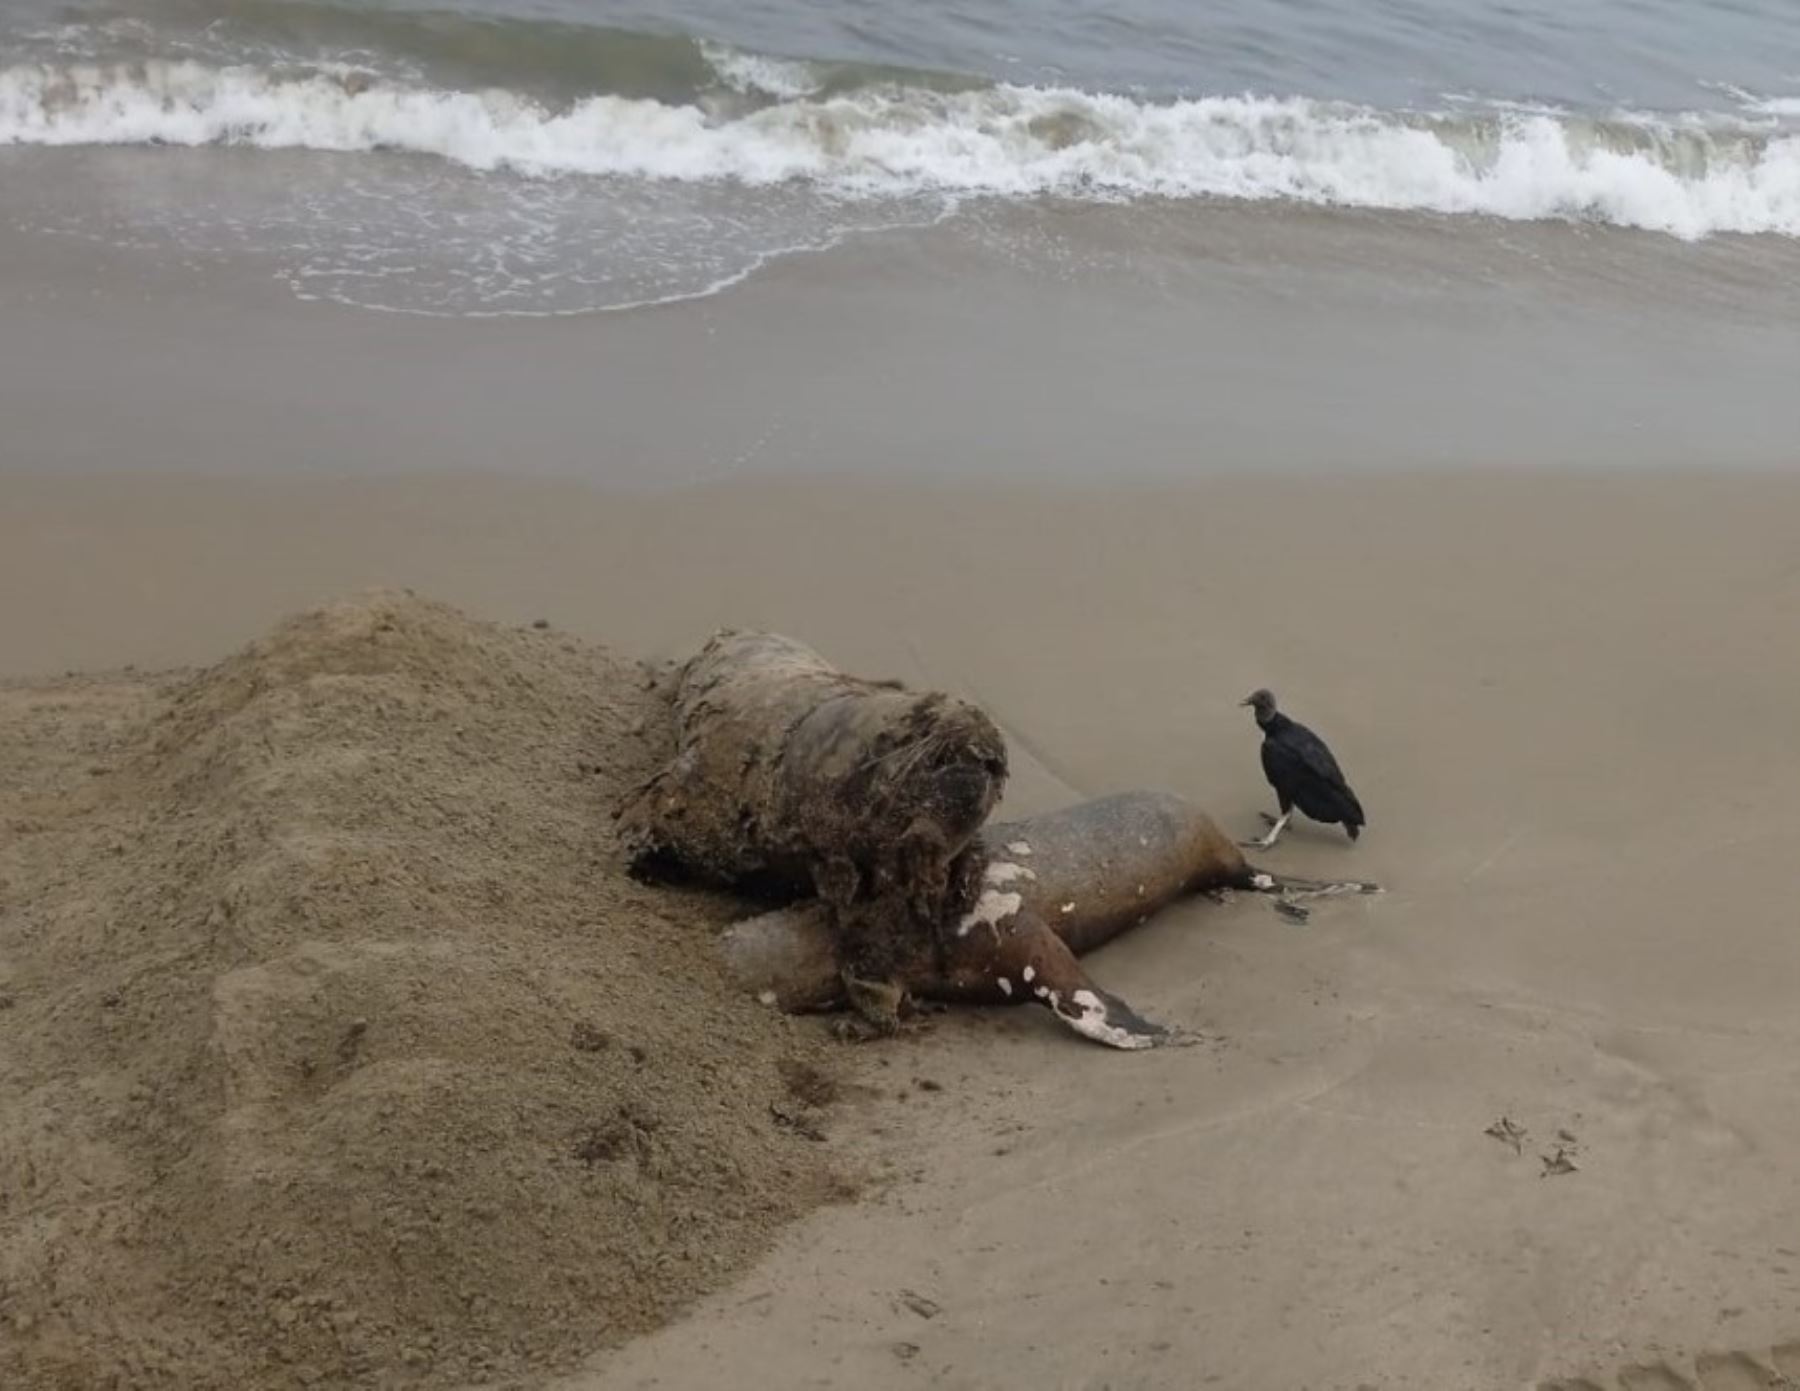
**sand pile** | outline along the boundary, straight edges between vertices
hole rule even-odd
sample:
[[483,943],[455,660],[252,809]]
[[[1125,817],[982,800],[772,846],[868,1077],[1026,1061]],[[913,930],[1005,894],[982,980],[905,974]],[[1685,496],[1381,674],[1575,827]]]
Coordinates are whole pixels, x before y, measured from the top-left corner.
[[842,1190],[807,1127],[773,1123],[817,1043],[815,1030],[735,996],[718,975],[708,941],[729,904],[639,887],[621,875],[608,809],[666,753],[641,669],[549,631],[496,629],[410,596],[382,594],[298,618],[214,669],[176,677],[76,678],[0,689],[0,1385],[43,1387],[274,1387],[352,1381],[441,1386],[545,1370],[655,1324],[762,1250],[774,1228]]

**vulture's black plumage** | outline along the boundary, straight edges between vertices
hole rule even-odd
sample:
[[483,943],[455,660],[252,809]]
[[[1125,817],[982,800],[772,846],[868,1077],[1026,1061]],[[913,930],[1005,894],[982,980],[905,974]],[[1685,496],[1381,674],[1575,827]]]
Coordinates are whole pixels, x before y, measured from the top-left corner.
[[1262,688],[1241,702],[1252,708],[1263,735],[1261,754],[1263,769],[1277,795],[1281,817],[1271,820],[1270,834],[1254,844],[1265,848],[1275,844],[1296,808],[1318,822],[1342,825],[1352,840],[1356,840],[1366,820],[1363,810],[1327,745],[1309,729],[1279,712],[1272,692]]

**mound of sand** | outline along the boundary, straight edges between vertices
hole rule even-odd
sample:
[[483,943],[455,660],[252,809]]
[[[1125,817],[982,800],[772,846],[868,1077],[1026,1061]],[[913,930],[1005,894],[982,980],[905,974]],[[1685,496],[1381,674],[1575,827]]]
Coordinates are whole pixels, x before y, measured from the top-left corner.
[[547,1370],[655,1324],[759,1253],[777,1226],[843,1190],[807,1127],[772,1123],[818,1044],[816,1031],[736,996],[719,975],[708,940],[729,905],[630,883],[613,852],[610,807],[665,754],[642,669],[546,630],[503,631],[406,595],[382,594],[301,617],[213,669],[171,677],[78,678],[0,688],[0,1385],[41,1387],[276,1387],[352,1381],[441,1386]]

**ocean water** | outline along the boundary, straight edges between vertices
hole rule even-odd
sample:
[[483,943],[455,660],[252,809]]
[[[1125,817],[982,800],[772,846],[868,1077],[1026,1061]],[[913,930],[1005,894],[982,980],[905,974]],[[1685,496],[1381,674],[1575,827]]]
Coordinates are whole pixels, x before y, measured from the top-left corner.
[[415,313],[508,315],[592,312],[716,294],[771,262],[887,230],[1096,203],[1205,216],[1222,203],[1496,223],[1562,223],[1596,234],[1655,235],[1677,247],[1727,238],[1800,240],[1800,0],[1126,0],[1103,7],[1058,0],[615,3],[611,0],[7,0],[0,8],[0,217],[24,229],[207,257],[245,257],[306,297]]

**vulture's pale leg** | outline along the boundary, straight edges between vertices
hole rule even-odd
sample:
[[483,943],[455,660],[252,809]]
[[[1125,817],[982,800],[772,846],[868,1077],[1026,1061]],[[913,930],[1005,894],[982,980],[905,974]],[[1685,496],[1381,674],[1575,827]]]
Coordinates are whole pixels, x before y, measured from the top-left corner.
[[1292,811],[1286,811],[1278,818],[1272,821],[1268,832],[1263,838],[1240,842],[1243,847],[1266,850],[1274,846],[1286,828],[1292,816]]

